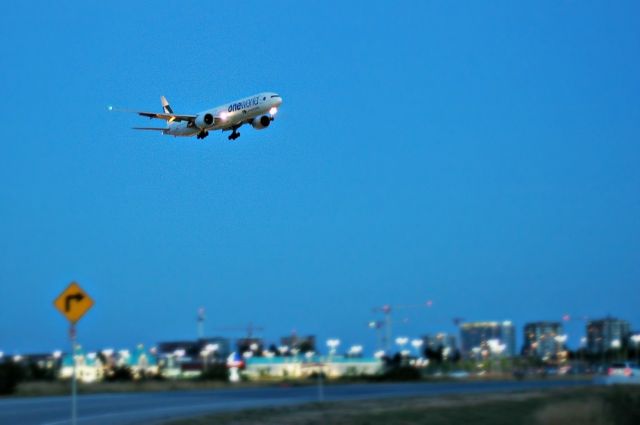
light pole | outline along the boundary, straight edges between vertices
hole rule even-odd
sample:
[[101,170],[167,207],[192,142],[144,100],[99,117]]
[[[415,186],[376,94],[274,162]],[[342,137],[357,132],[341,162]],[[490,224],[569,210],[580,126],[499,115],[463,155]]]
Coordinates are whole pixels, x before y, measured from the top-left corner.
[[580,342],[580,351],[581,357],[583,364],[583,368],[584,366],[585,358],[586,354],[587,338],[588,337],[581,337]]
[[337,348],[340,344],[342,342],[338,339],[334,338],[330,339],[328,339],[326,343],[330,350],[329,353],[328,363],[332,363],[332,358],[336,353]]
[[403,347],[409,342],[409,338],[405,337],[397,337],[395,340],[396,343],[399,347],[402,352]]
[[[491,339],[487,341],[491,355],[492,359],[497,357],[498,361],[498,366],[500,363],[500,358],[502,354],[506,348],[506,344],[500,343],[502,342],[498,339]],[[500,373],[501,372],[501,368],[499,368]]]
[[639,349],[640,343],[640,334],[636,334],[631,336],[631,340],[633,341],[635,349],[636,361],[636,363],[637,367],[640,362],[640,353]]
[[568,338],[568,335],[564,334],[560,335],[556,335],[554,338],[557,344],[556,351],[557,356],[559,356],[561,352],[565,353],[564,357],[566,361],[566,349],[565,351],[564,346]]
[[363,346],[361,345],[355,345],[351,346],[348,352],[349,356],[352,357],[359,357],[361,354],[363,350]]
[[611,347],[614,351],[615,349],[615,360],[618,360],[619,356],[619,350],[621,346],[621,342],[620,339],[615,339],[611,341]]
[[327,345],[330,349],[330,356],[331,356],[335,355],[337,347],[340,345],[341,341],[338,339],[328,339],[326,343],[327,343]]
[[418,358],[422,357],[420,350],[423,344],[423,340],[421,339],[413,339],[411,342],[412,347],[416,350],[416,355]]

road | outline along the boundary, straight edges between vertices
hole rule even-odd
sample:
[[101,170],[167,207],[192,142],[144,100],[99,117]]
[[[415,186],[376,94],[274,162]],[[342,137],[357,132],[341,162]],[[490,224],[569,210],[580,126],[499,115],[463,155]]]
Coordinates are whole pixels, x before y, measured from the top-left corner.
[[[172,392],[104,394],[79,396],[78,425],[124,425],[159,424],[170,419],[201,415],[207,413],[254,408],[291,405],[317,401],[317,387],[285,387],[225,389]],[[394,397],[431,396],[471,393],[505,392],[538,389],[561,388],[590,385],[586,382],[549,380],[545,381],[531,381],[422,383],[330,385],[324,388],[326,401],[343,401]],[[0,399],[0,425],[70,425],[70,397],[32,397]]]

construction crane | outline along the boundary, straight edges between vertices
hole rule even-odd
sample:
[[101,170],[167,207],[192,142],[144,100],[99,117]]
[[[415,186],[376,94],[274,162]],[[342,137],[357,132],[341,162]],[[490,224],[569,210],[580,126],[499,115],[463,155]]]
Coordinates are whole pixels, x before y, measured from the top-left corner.
[[266,329],[260,326],[255,326],[251,321],[247,325],[243,326],[219,327],[212,328],[215,330],[222,332],[235,332],[239,331],[246,332],[246,338],[249,339],[253,337],[254,333],[258,332],[262,332]]
[[374,313],[382,313],[384,316],[384,321],[373,321],[368,324],[370,328],[378,330],[378,333],[384,326],[385,332],[381,339],[382,345],[387,352],[390,351],[392,339],[392,320],[391,315],[392,311],[397,310],[421,308],[430,308],[434,305],[432,300],[428,300],[421,304],[399,305],[394,305],[386,304],[381,306],[377,306],[372,309]]

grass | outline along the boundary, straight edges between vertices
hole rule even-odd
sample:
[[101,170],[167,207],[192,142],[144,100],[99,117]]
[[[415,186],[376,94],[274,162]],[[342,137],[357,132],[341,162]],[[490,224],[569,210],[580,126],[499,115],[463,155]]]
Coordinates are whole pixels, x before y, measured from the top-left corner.
[[514,425],[628,425],[640,423],[640,389],[627,387],[524,392],[509,394],[468,395],[434,398],[390,399],[385,400],[313,404],[300,406],[250,410],[205,416],[197,418],[174,421],[170,425],[319,425],[323,424],[344,425]]
[[[78,384],[78,394],[112,393],[143,392],[180,391],[218,389],[253,388],[264,386],[272,386],[275,384],[263,383],[255,383],[251,382],[231,384],[226,382],[214,381],[184,380],[176,380],[156,381],[151,380],[147,381],[111,382],[101,382],[89,384],[81,383]],[[53,381],[49,382],[28,382],[19,384],[14,395],[19,397],[46,396],[66,395],[70,394],[71,385],[69,381]]]

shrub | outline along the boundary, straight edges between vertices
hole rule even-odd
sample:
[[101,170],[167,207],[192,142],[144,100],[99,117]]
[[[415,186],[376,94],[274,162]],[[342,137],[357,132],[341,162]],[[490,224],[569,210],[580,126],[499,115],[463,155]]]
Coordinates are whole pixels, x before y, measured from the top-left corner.
[[25,373],[24,369],[22,367],[11,362],[0,363],[0,394],[12,394],[15,390],[19,382],[20,382],[24,379]]
[[397,366],[389,369],[377,378],[380,380],[387,381],[414,381],[422,379],[421,371],[413,367],[407,366]]
[[200,378],[204,380],[215,381],[225,381],[225,382],[229,380],[229,371],[225,364],[214,364],[207,367],[203,372]]

